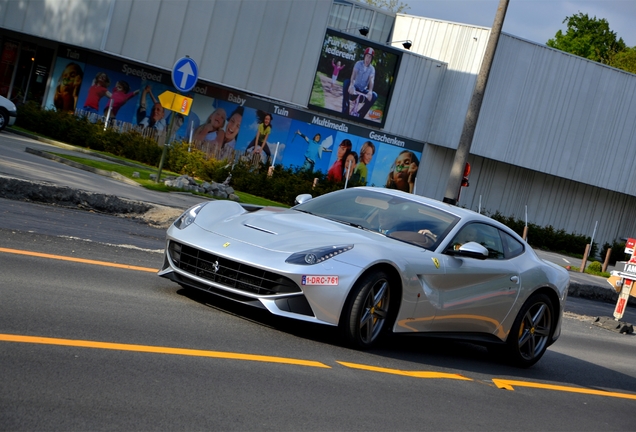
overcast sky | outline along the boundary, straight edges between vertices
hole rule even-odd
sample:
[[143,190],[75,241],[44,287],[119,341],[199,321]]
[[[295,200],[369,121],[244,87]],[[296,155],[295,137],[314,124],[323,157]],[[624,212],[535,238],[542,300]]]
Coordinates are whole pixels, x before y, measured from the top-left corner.
[[[535,42],[544,44],[560,30],[565,32],[567,28],[563,21],[566,17],[574,15],[580,12],[586,14],[591,18],[606,19],[611,30],[630,47],[636,46],[636,0],[572,0],[568,1],[550,0],[509,0],[506,16],[504,21],[503,32]],[[492,27],[500,0],[400,0],[411,8],[402,13],[486,27]]]

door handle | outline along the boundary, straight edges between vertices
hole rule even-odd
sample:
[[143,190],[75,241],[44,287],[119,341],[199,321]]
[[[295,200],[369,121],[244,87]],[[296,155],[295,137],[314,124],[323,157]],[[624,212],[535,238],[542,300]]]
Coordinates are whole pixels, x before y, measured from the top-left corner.
[[510,281],[516,284],[519,282],[519,277],[517,276],[512,276],[511,278],[510,276]]

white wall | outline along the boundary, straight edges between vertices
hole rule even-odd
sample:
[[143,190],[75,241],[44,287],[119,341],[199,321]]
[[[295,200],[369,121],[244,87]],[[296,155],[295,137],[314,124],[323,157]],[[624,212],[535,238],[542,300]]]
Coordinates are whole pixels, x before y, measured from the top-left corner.
[[[506,34],[502,34],[497,47],[471,149],[472,154],[610,190],[636,196],[636,170],[633,165],[636,158],[636,76],[632,74]],[[489,29],[419,17],[397,14],[394,39],[409,39],[413,41],[413,51],[448,63],[433,123],[425,140],[439,146],[457,149],[468,105],[489,35]]]
[[442,62],[409,53],[405,53],[402,58],[399,73],[396,80],[384,130],[391,133],[420,141],[426,141],[427,137],[432,126],[444,78],[447,71],[447,65]]
[[435,107],[435,115],[425,138],[418,138],[449,148],[457,148],[468,106],[490,33],[490,28],[480,27],[397,13],[393,40],[410,40],[414,43],[410,51],[446,63],[447,67],[440,90],[440,95]]
[[278,0],[274,1],[246,0],[0,0],[0,27],[118,56],[161,68],[171,70],[178,59],[187,54],[199,64],[200,79],[301,106],[307,105],[332,0]]
[[99,49],[106,27],[111,0],[24,0],[20,1],[10,0],[0,0],[0,27],[90,49]]
[[587,184],[636,196],[636,76],[632,74],[553,49],[502,34],[495,56],[471,152],[476,155]]
[[200,79],[303,106],[307,103],[332,0],[282,0],[272,1],[250,0],[160,0],[154,1],[132,0],[117,0],[104,50],[119,56],[127,57],[171,70],[176,60],[187,54],[198,63]]

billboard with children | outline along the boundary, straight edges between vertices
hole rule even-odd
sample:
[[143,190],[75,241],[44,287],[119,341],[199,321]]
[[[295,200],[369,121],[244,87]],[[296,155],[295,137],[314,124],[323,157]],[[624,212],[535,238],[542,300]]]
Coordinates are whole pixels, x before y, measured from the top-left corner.
[[345,119],[380,127],[384,126],[396,77],[401,59],[401,52],[393,48],[381,45],[347,34],[328,29],[325,36],[308,105],[312,109],[341,117]]
[[48,96],[45,103],[46,108],[55,109],[60,111],[75,112],[78,102],[80,90],[84,81],[84,71],[86,64],[80,59],[74,59],[59,57],[58,58],[53,69]]
[[69,111],[96,121],[130,125],[163,133],[172,125],[173,134],[167,141],[178,140],[189,142],[192,148],[200,150],[209,158],[235,160],[242,158],[324,174],[332,182],[370,185],[412,191],[424,144],[351,123],[335,120],[302,110],[288,107],[241,93],[200,82],[187,96],[193,99],[188,117],[163,109],[157,98],[165,91],[175,91],[170,78],[170,73],[75,50],[62,50],[56,62],[46,104],[48,108]]

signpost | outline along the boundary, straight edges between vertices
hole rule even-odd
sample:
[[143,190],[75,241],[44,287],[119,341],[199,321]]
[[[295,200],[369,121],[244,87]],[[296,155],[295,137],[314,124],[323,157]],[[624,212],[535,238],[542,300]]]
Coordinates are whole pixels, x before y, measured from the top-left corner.
[[636,283],[633,282],[636,281],[636,255],[632,254],[631,258],[627,263],[623,272],[621,272],[618,276],[622,279],[616,284],[621,287],[615,309],[613,314],[616,320],[620,320],[623,316],[630,295],[636,295]]
[[[160,162],[156,181],[160,183],[162,169],[167,152],[168,141],[172,135],[172,131],[177,113],[188,117],[191,108],[193,99],[174,92],[166,91],[157,97],[163,108],[172,111],[176,114],[171,115],[169,127]],[[195,61],[188,56],[178,59],[172,70],[172,82],[176,89],[181,92],[186,93],[193,89],[198,79],[198,67]]]
[[634,248],[635,240],[630,238],[627,242],[625,252],[631,254],[631,258],[626,264],[624,270],[613,275],[608,281],[615,288],[619,295],[615,309],[613,313],[615,320],[620,320],[623,316],[630,296],[636,296],[636,254]]

